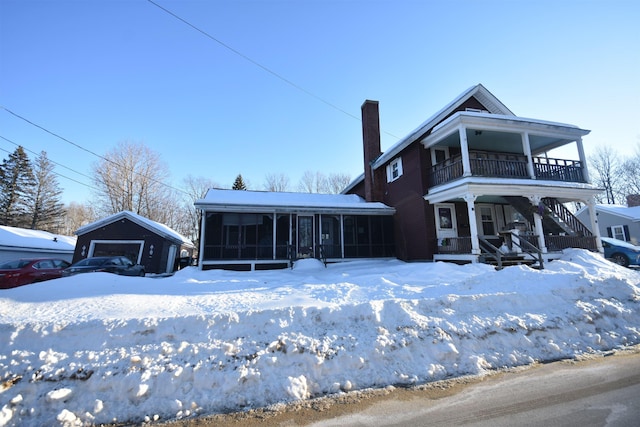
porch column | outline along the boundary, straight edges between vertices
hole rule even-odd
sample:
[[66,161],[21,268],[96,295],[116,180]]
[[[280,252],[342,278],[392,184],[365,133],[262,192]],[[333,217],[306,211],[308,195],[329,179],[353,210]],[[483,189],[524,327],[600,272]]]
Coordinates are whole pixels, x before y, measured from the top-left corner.
[[589,214],[591,225],[591,229],[593,233],[596,238],[597,249],[599,253],[604,254],[604,248],[602,247],[601,236],[598,223],[597,212],[595,208],[596,202],[593,196],[584,202],[586,202]]
[[524,132],[522,135],[522,139],[523,151],[528,160],[527,161],[527,169],[530,179],[536,179],[535,172],[531,150],[529,136],[528,132]]
[[201,271],[203,268],[203,261],[205,241],[205,226],[207,213],[203,208],[201,211],[200,240],[199,244],[200,246],[198,257],[198,267]]
[[537,209],[540,205],[542,198],[539,196],[532,196],[528,198],[535,207],[533,215],[534,221],[534,227],[536,232],[538,236],[538,246],[542,253],[547,253],[548,251],[546,245],[542,220],[542,216]]
[[466,133],[466,128],[461,126],[459,129],[459,133],[461,149],[462,160],[463,166],[463,176],[467,177],[472,175],[468,147],[468,143]]
[[468,194],[464,196],[464,198],[467,204],[470,231],[471,235],[471,242],[472,248],[471,253],[474,255],[479,255],[481,254],[478,237],[478,231],[477,222],[476,218],[474,205],[476,196],[472,194]]
[[340,236],[341,254],[341,258],[345,259],[344,240],[344,215],[340,213]]
[[[587,162],[582,142],[582,138],[578,138],[576,141],[578,152],[579,158],[581,165],[583,177],[588,184],[590,180],[590,179],[587,167]],[[588,207],[589,206],[589,202],[587,202]]]
[[273,212],[272,227],[272,259],[276,259],[276,255],[277,247],[276,243],[277,237],[277,229],[276,231],[277,223],[277,212]]

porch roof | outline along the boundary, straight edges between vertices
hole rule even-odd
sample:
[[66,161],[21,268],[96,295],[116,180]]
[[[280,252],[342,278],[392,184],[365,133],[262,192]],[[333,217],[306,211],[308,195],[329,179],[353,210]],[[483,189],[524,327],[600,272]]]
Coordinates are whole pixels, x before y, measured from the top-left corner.
[[586,201],[603,191],[593,185],[584,183],[539,180],[523,179],[513,179],[478,177],[465,177],[431,189],[424,197],[430,204],[451,201],[463,201],[467,195],[476,197],[476,202],[485,202],[489,203],[497,201],[500,197],[517,195],[526,197],[555,198],[562,202],[579,200]]
[[379,202],[367,202],[358,195],[278,192],[216,189],[210,189],[203,199],[197,200],[195,204],[196,208],[206,211],[231,212],[285,212],[294,213],[298,212],[313,213],[356,214],[367,215],[391,215],[395,214],[395,209]]
[[522,148],[521,133],[528,132],[531,149],[534,154],[548,151],[578,139],[590,133],[589,130],[582,129],[574,125],[535,119],[504,115],[473,112],[458,112],[435,126],[431,134],[421,141],[427,149],[435,144],[447,146],[459,146],[459,130],[460,126],[477,131],[472,133],[467,133],[469,145],[478,148],[486,147],[495,150],[509,152],[514,149],[519,152]]

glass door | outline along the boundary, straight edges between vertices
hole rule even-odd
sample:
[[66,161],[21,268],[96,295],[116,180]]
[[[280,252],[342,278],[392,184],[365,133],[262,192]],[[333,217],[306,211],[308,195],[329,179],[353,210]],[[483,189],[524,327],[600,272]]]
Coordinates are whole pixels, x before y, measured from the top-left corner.
[[298,258],[303,258],[314,257],[314,217],[310,215],[308,216],[304,216],[298,215],[297,220],[297,248]]
[[436,222],[436,231],[438,240],[457,237],[457,225],[455,209],[455,204],[442,203],[444,204],[435,204]]

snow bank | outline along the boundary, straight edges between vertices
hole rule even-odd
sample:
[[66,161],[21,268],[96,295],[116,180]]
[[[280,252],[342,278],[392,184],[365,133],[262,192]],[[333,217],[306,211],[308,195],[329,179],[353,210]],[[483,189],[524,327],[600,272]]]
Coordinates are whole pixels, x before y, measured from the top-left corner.
[[399,261],[356,262],[326,266],[308,259],[287,270],[255,272],[201,271],[190,267],[169,278],[129,278],[100,273],[81,275],[0,292],[0,426],[75,425],[121,422],[137,423],[253,408],[351,390],[395,384],[413,384],[470,374],[481,374],[487,370],[565,358],[640,343],[640,273],[617,266],[588,251],[572,250],[540,272],[523,266],[496,271],[483,264],[461,266],[445,263],[403,263]]

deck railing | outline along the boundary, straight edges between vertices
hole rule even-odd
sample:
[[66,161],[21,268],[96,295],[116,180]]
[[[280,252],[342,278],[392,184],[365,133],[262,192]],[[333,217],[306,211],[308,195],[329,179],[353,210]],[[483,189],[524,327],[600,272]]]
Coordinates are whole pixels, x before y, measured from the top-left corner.
[[[597,251],[596,236],[576,236],[554,235],[546,235],[545,242],[548,252],[558,252],[564,249],[572,248],[585,249],[593,251]],[[472,246],[470,237],[457,237],[441,239],[438,241],[437,252],[440,254],[458,254],[463,255],[471,254]],[[527,246],[538,247],[538,236],[530,234],[522,234],[518,236],[520,242],[525,241]]]
[[[469,157],[472,176],[527,179],[531,178],[528,171],[528,161],[526,156],[517,154],[479,151],[469,151]],[[533,157],[533,164],[534,173],[537,179],[585,183],[581,162],[573,160],[555,159],[543,157]],[[459,178],[463,176],[462,156],[457,154],[444,161],[430,167],[429,172],[429,180],[430,186],[440,185]]]
[[587,249],[593,251],[597,250],[596,237],[594,236],[573,236],[551,235],[547,235],[545,238],[545,244],[549,252],[559,251],[564,249],[573,248]]
[[472,249],[471,238],[469,237],[452,237],[438,240],[438,253],[443,254],[470,254]]
[[581,162],[573,160],[557,159],[542,157],[534,157],[533,161],[536,178],[547,180],[571,182],[585,182]]

